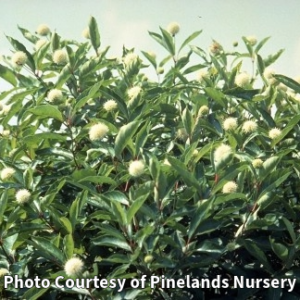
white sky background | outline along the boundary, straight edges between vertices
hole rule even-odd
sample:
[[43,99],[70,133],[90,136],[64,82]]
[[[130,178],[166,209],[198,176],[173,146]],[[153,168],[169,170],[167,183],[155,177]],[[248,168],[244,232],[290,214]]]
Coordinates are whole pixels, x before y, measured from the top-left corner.
[[[175,21],[179,23],[181,28],[177,38],[178,42],[183,41],[188,35],[197,30],[203,29],[203,33],[191,43],[207,50],[213,38],[221,43],[226,50],[233,50],[232,42],[239,41],[238,51],[246,51],[241,36],[256,35],[259,40],[271,35],[271,38],[262,51],[263,56],[274,53],[282,48],[286,50],[273,67],[277,72],[293,77],[300,75],[300,0],[169,0],[60,0],[32,0],[28,1],[20,0],[0,0],[0,54],[9,54],[12,47],[6,39],[5,34],[27,43],[18,30],[17,25],[34,32],[39,24],[46,23],[52,30],[56,30],[63,38],[85,41],[81,35],[82,31],[87,25],[90,16],[95,16],[100,29],[102,48],[111,45],[108,55],[115,56],[121,56],[123,44],[128,48],[135,47],[137,51],[141,50],[158,52],[158,62],[168,54],[148,34],[148,30],[158,32],[160,26],[165,28],[170,22]],[[0,92],[5,82],[0,79]]]

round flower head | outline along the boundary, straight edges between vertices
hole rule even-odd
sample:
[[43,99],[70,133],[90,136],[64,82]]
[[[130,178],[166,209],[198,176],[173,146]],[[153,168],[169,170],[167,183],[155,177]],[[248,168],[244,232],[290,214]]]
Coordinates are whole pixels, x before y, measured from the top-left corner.
[[128,171],[130,175],[134,177],[138,177],[142,175],[143,174],[145,170],[145,166],[143,161],[139,160],[135,160],[137,161],[133,161],[130,163]]
[[82,32],[82,36],[87,39],[90,39],[90,32],[89,27],[86,27]]
[[210,45],[209,50],[211,53],[212,54],[219,54],[221,52],[223,48],[222,48],[221,44],[217,43],[219,42],[213,41],[214,42]]
[[223,144],[222,144],[215,150],[214,155],[216,161],[222,161],[227,159],[232,153],[232,149],[229,145]]
[[254,159],[252,162],[252,166],[257,169],[262,167],[263,165],[263,161],[261,159],[257,158],[258,159]]
[[234,181],[230,181],[225,184],[224,185],[222,189],[222,192],[226,194],[233,193],[235,193],[237,190],[238,186]]
[[68,58],[67,54],[64,50],[60,49],[56,50],[53,54],[52,59],[53,57],[53,62],[57,64],[66,64],[68,60]]
[[15,67],[21,67],[26,64],[27,58],[27,54],[22,51],[18,51],[14,53],[11,59],[12,62]]
[[114,111],[117,107],[118,105],[116,101],[111,99],[111,100],[106,101],[103,106],[103,108],[107,111]]
[[23,189],[19,190],[16,194],[16,201],[21,205],[29,201],[31,196],[31,193],[26,189]]
[[179,128],[177,131],[176,135],[178,139],[183,140],[181,141],[185,141],[187,139],[188,135],[187,131],[183,128]]
[[237,120],[238,119],[234,118],[230,117],[230,118],[225,119],[223,123],[223,127],[225,131],[232,131],[236,129],[238,125]]
[[276,74],[275,70],[269,67],[267,67],[264,71],[263,76],[264,74],[264,76],[268,82],[269,84],[273,84],[277,81],[276,80],[273,75]]
[[269,131],[269,136],[271,139],[275,139],[281,135],[281,130],[277,128],[274,128]]
[[104,136],[108,133],[109,129],[106,125],[102,123],[99,123],[92,126],[91,127],[89,131],[89,137],[91,141],[101,140]]
[[1,133],[3,137],[9,137],[10,135],[10,130],[6,129],[7,130],[3,130]]
[[139,95],[141,91],[141,88],[139,86],[135,86],[131,88],[127,91],[128,97],[129,95],[130,100],[134,100]]
[[69,276],[73,276],[80,275],[82,272],[84,268],[84,263],[80,258],[74,257],[73,257],[66,262],[64,266],[65,273]]
[[244,72],[239,74],[235,77],[235,84],[240,87],[244,87],[248,85],[250,82],[250,75],[248,73]]
[[175,36],[180,30],[180,25],[176,22],[171,22],[167,27],[167,31],[173,36]]
[[257,43],[257,39],[256,36],[250,35],[252,36],[247,36],[246,39],[248,43],[252,46],[253,46]]
[[257,130],[257,126],[258,127],[256,122],[251,120],[250,120],[243,122],[242,131],[245,133],[251,133]]
[[53,89],[49,91],[48,96],[49,102],[50,102],[54,103],[59,101],[63,99],[63,94],[61,90],[57,89]]
[[206,70],[208,69],[202,69],[198,71],[197,75],[197,79],[200,83],[201,82],[206,78],[208,78],[209,74],[210,73]]
[[209,112],[209,107],[205,105],[201,106],[198,113],[200,116],[207,115]]
[[3,180],[7,180],[11,178],[15,173],[15,170],[13,168],[7,167],[3,169],[2,168],[1,175],[1,179]]
[[44,46],[47,42],[47,40],[43,39],[41,39],[37,41],[35,45],[35,49],[38,50]]
[[0,278],[7,274],[9,274],[9,271],[5,268],[0,268]]
[[138,56],[134,53],[133,52],[129,52],[129,54],[128,52],[124,58],[124,63],[127,68],[129,68],[135,64],[136,64],[138,60]]
[[50,32],[50,28],[45,24],[40,24],[37,29],[36,31],[38,32],[36,33],[42,36],[45,36],[49,34]]

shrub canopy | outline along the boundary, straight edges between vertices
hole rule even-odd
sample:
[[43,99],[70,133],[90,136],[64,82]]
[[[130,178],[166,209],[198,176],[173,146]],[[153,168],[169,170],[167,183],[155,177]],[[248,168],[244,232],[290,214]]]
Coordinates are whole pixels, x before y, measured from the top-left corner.
[[[11,37],[7,37],[13,48],[12,55],[4,57],[0,65],[0,77],[12,86],[0,94],[2,131],[0,141],[1,180],[0,185],[0,268],[24,279],[38,277],[53,282],[57,276],[84,278],[128,279],[122,292],[115,288],[61,288],[53,286],[46,288],[1,288],[1,298],[44,299],[64,298],[77,299],[220,299],[300,299],[299,244],[299,198],[300,84],[287,76],[275,73],[270,67],[283,50],[264,58],[259,53],[269,38],[257,42],[254,37],[242,37],[245,52],[227,51],[215,40],[208,51],[204,51],[195,40],[202,31],[193,32],[180,46],[175,40],[179,27],[149,33],[152,38],[164,48],[166,55],[160,62],[154,53],[123,48],[122,59],[108,57],[108,47],[102,47],[96,20],[92,17],[85,32],[87,39],[84,43],[65,39],[49,29],[39,32],[42,36],[19,27],[29,46]],[[226,288],[183,288],[165,289],[158,283],[152,290],[147,279],[146,288],[132,288],[128,283],[131,278],[139,279],[143,275],[177,279],[186,277],[215,279],[218,275],[229,280],[230,286]],[[287,288],[233,289],[231,283],[234,276],[249,278],[296,278],[298,282],[292,293]],[[149,68],[154,68],[158,80],[146,79]]]

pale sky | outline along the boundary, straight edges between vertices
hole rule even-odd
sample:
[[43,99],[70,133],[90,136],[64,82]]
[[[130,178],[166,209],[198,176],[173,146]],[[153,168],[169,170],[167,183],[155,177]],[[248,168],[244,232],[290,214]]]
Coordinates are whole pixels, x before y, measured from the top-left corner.
[[272,54],[284,47],[285,51],[279,60],[273,67],[277,72],[293,77],[300,75],[300,0],[184,0],[86,0],[32,0],[28,1],[20,0],[0,0],[0,54],[8,54],[12,48],[6,39],[5,34],[25,42],[17,28],[17,25],[34,32],[39,24],[46,23],[52,30],[56,30],[62,37],[72,39],[85,41],[81,35],[82,31],[87,25],[90,16],[94,16],[98,23],[101,35],[102,47],[110,45],[109,56],[121,55],[123,43],[127,48],[134,47],[138,50],[153,51],[158,53],[159,59],[163,58],[166,54],[148,34],[148,30],[159,32],[159,26],[166,27],[170,22],[175,21],[179,23],[181,28],[177,38],[179,43],[194,31],[202,29],[203,33],[191,43],[207,50],[213,38],[217,40],[228,50],[233,50],[232,42],[239,41],[238,51],[245,51],[241,38],[242,36],[255,35],[260,40],[268,36],[272,37],[264,48],[263,55]]

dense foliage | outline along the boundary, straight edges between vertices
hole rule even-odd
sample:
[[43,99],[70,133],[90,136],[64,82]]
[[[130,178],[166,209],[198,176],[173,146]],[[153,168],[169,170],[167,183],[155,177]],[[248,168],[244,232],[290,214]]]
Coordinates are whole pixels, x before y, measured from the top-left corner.
[[[217,41],[213,41],[209,51],[204,51],[195,40],[202,31],[193,32],[180,46],[177,42],[178,24],[174,23],[168,29],[148,34],[166,50],[166,57],[160,61],[153,52],[136,53],[133,49],[123,49],[123,58],[109,58],[108,48],[101,46],[96,20],[92,17],[85,32],[87,42],[67,41],[43,24],[35,34],[19,26],[28,46],[11,37],[7,37],[13,48],[12,55],[3,57],[0,66],[0,77],[12,86],[0,94],[2,131],[0,141],[1,180],[0,185],[0,259],[1,276],[7,272],[25,279],[37,276],[53,281],[57,276],[90,278],[95,277],[128,279],[154,275],[169,278],[214,278],[218,275],[229,280],[236,275],[252,278],[297,278],[297,285],[293,292],[281,289],[186,288],[164,289],[158,283],[155,288],[135,289],[126,284],[123,291],[107,288],[74,289],[57,287],[20,289],[1,287],[1,299],[262,299],[299,299],[300,282],[299,183],[300,170],[299,155],[300,127],[300,84],[295,80],[275,73],[270,67],[283,50],[264,58],[259,53],[269,38],[257,42],[255,37],[242,37],[245,52],[226,51]],[[149,68],[154,68],[158,80],[146,79]]]

